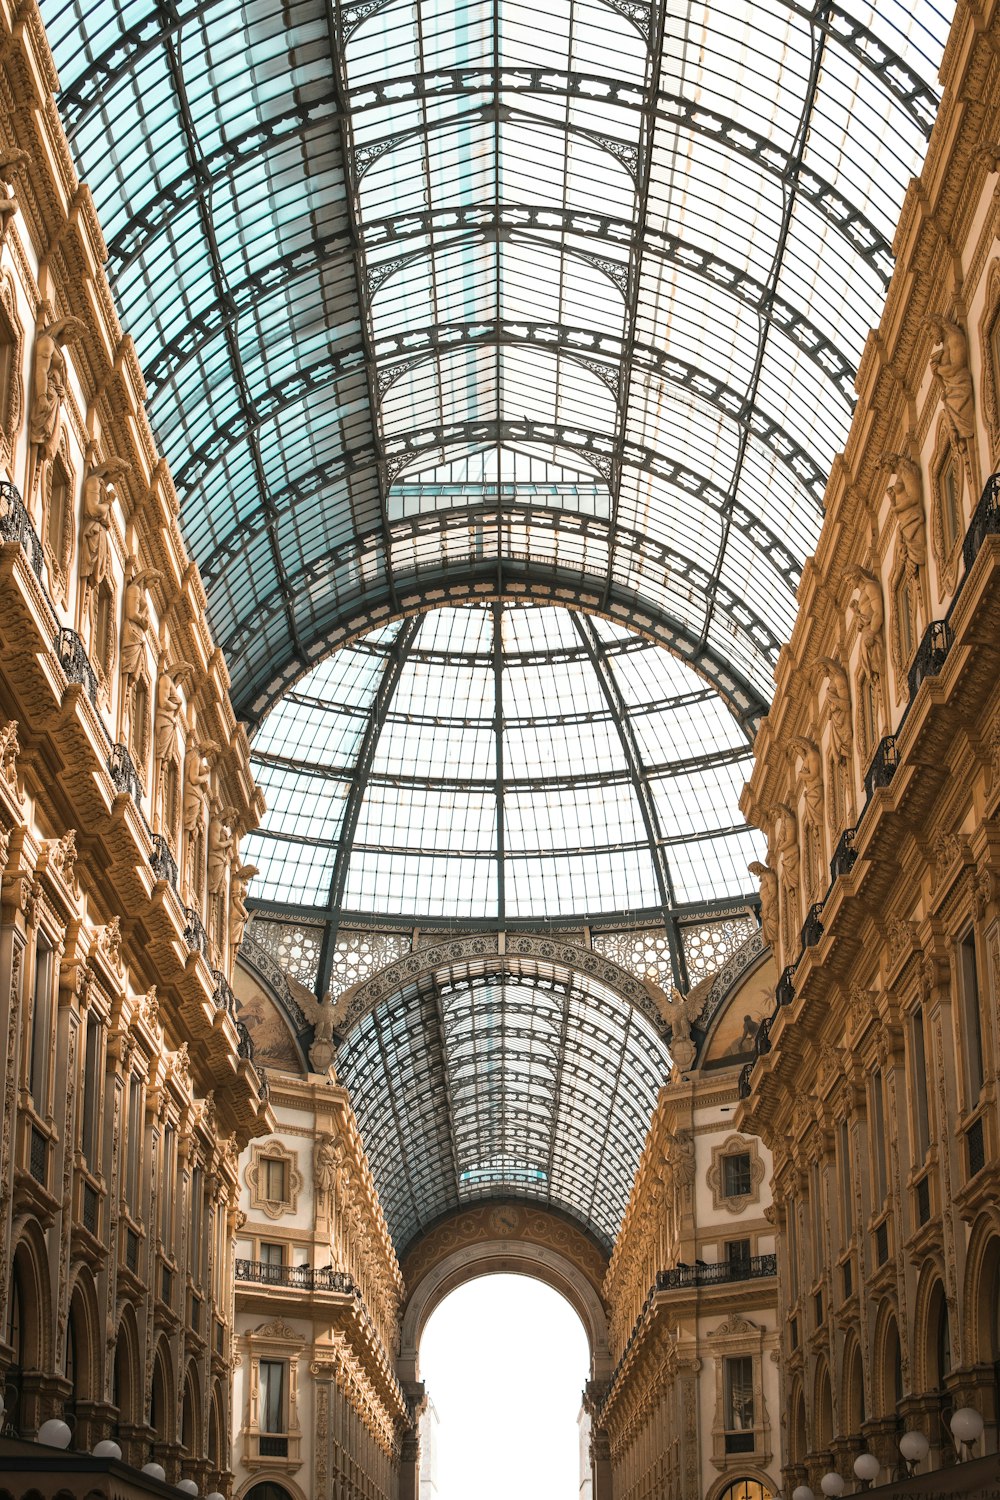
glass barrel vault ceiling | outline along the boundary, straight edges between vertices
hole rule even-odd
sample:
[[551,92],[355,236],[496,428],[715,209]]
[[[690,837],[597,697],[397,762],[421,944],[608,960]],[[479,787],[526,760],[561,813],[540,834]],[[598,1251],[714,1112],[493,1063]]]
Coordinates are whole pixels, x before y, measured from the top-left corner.
[[594,978],[532,961],[496,972],[497,958],[459,971],[443,970],[406,986],[358,1023],[338,1049],[337,1072],[352,1097],[387,1221],[399,1252],[440,1214],[483,1197],[525,1197],[557,1206],[576,1216],[609,1249],[617,1234],[656,1099],[670,1068],[666,1049],[647,1019]]
[[717,693],[672,654],[607,621],[561,608],[495,604],[440,608],[377,631],[335,653],[290,690],[265,720],[254,742],[255,773],[269,804],[262,829],[245,842],[246,857],[258,867],[254,900],[273,912],[359,924],[396,920],[411,926],[456,919],[497,925],[642,912],[669,926],[677,910],[732,906],[748,899],[747,862],[762,855],[762,842],[742,821],[737,800],[751,765],[746,736]]
[[639,617],[702,669],[751,720],[769,701],[775,653],[790,629],[799,570],[819,531],[824,475],[848,428],[856,363],[891,273],[890,242],[907,181],[920,166],[937,103],[937,73],[953,6],[895,0],[714,0],[696,5],[626,0],[243,0],[41,0],[61,79],[60,106],[107,235],[111,279],[148,379],[151,417],[177,483],[186,533],[208,586],[213,631],[227,654],[238,713],[255,723],[278,693],[347,634],[359,634],[442,586],[569,587],[622,620]]

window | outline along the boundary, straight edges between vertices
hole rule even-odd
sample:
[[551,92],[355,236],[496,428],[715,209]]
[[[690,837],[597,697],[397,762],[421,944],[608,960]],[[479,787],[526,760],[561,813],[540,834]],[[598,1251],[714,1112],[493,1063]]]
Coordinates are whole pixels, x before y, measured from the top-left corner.
[[148,684],[146,678],[140,675],[134,683],[131,722],[131,739],[132,755],[141,780],[145,783],[147,762],[149,751],[149,719],[150,697]]
[[259,1364],[259,1428],[261,1433],[283,1434],[286,1430],[285,1408],[286,1362],[281,1360],[262,1359]]
[[64,593],[65,574],[73,551],[73,507],[71,479],[62,456],[57,453],[52,461],[48,484],[48,491],[44,522],[44,540],[49,557],[50,566],[55,569],[56,575],[53,580],[56,591],[61,597]]
[[725,1256],[731,1270],[736,1274],[748,1274],[751,1258],[751,1243],[748,1238],[743,1239],[727,1241],[725,1245]]
[[126,1174],[125,1195],[130,1214],[137,1219],[140,1215],[139,1189],[143,1126],[142,1113],[142,1084],[138,1075],[134,1074],[130,1077],[128,1104],[128,1127],[126,1141]]
[[904,666],[908,664],[913,653],[915,645],[915,631],[913,613],[913,591],[910,576],[905,570],[900,575],[894,590],[897,636],[901,660]]
[[973,1109],[978,1102],[984,1081],[983,1047],[979,991],[974,932],[970,931],[960,942],[958,951],[959,1009],[968,1092],[966,1102],[967,1109]]
[[171,759],[166,762],[164,773],[163,802],[163,831],[171,844],[175,846],[179,817],[180,805],[179,782],[179,768],[176,759]]
[[888,1188],[886,1164],[886,1148],[883,1081],[881,1069],[876,1069],[872,1076],[870,1088],[872,1141],[872,1156],[874,1172],[873,1186],[874,1190],[874,1209],[876,1213],[880,1211],[885,1200]]
[[191,1186],[191,1215],[190,1264],[193,1278],[197,1285],[201,1283],[204,1254],[204,1173],[200,1167],[195,1167],[192,1173]]
[[264,1196],[273,1201],[284,1202],[287,1198],[287,1163],[283,1160],[264,1158],[262,1162]]
[[752,1451],[754,1444],[753,1431],[755,1419],[753,1381],[753,1356],[725,1357],[723,1377],[724,1415],[727,1452]]
[[792,1302],[797,1298],[799,1289],[798,1230],[798,1201],[791,1198],[788,1203],[786,1214],[786,1234],[790,1291]]
[[914,1117],[915,1166],[921,1166],[926,1158],[930,1143],[929,1112],[926,1070],[925,1035],[923,1009],[919,1005],[915,1010],[911,1019],[911,1095]]
[[169,1254],[172,1249],[174,1236],[174,1215],[176,1156],[176,1139],[174,1126],[169,1123],[164,1130],[162,1162],[161,1205],[160,1237],[165,1251]]
[[91,1015],[88,1020],[86,1033],[84,1090],[81,1147],[89,1169],[94,1174],[98,1169],[101,1076],[103,1071],[103,1049],[102,1024],[97,1016]]
[[40,1115],[44,1113],[47,1105],[49,1068],[52,1046],[53,952],[42,938],[36,943],[33,1004],[30,1045],[29,1086],[35,1109]]
[[276,1242],[261,1242],[259,1249],[259,1262],[263,1267],[274,1268],[282,1268],[285,1263],[285,1244]]
[[5,308],[0,305],[0,421],[5,436],[9,442],[13,440],[13,417],[16,405],[15,394],[18,377],[18,364],[19,342],[13,323]]
[[103,680],[108,679],[114,657],[115,634],[114,629],[114,600],[112,591],[107,582],[103,582],[98,586],[94,615],[94,653],[95,663]]
[[940,481],[941,526],[944,556],[949,557],[962,536],[961,498],[962,494],[961,476],[956,464],[954,457],[950,457],[941,471]]
[[748,1152],[726,1155],[723,1159],[723,1192],[725,1197],[734,1197],[749,1196],[752,1190],[751,1159]]
[[842,1242],[845,1246],[850,1243],[852,1235],[853,1216],[852,1211],[852,1167],[850,1141],[850,1127],[845,1119],[839,1126],[839,1167],[841,1198]]
[[861,677],[859,684],[859,698],[861,710],[861,722],[863,746],[863,752],[866,758],[870,758],[879,742],[878,725],[878,714],[874,681],[867,673]]

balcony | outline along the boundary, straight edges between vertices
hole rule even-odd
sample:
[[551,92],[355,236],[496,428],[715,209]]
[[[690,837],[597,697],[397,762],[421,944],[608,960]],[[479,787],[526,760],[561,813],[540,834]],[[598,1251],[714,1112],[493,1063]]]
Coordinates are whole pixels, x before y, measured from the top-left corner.
[[215,986],[213,994],[213,1000],[216,1010],[221,1010],[226,1012],[235,1023],[237,1019],[237,1002],[233,991],[224,974],[220,970],[212,969],[212,976]]
[[911,702],[925,678],[937,675],[944,664],[952,643],[952,632],[947,620],[937,620],[929,624],[922,638],[908,673],[908,692]]
[[1000,532],[1000,473],[991,476],[985,486],[980,500],[971,520],[963,545],[963,558],[966,574],[970,571],[987,535]]
[[190,951],[206,954],[207,950],[207,935],[199,914],[192,908],[184,908],[185,925],[183,934],[186,945]]
[[880,741],[865,776],[865,784],[866,798],[870,800],[875,791],[889,785],[898,766],[898,758],[895,735],[888,735]]
[[75,631],[67,627],[60,627],[53,646],[61,666],[68,680],[84,687],[92,704],[96,709],[98,692],[98,679],[88,657],[83,641]]
[[117,743],[112,746],[108,761],[108,770],[116,790],[129,796],[138,808],[141,800],[142,790],[139,776],[127,747],[121,743]]
[[738,1099],[743,1100],[748,1099],[752,1093],[751,1084],[751,1077],[754,1063],[747,1063],[742,1068],[740,1072],[737,1084]]
[[857,852],[854,846],[856,829],[850,828],[844,830],[839,839],[830,863],[831,880],[836,880],[839,876],[849,874],[857,860]]
[[655,1288],[657,1292],[685,1288],[720,1285],[775,1276],[777,1272],[777,1255],[770,1254],[709,1264],[681,1265],[657,1273]]
[[178,867],[166,839],[161,834],[153,834],[153,848],[149,861],[157,880],[166,880],[177,892],[179,879]]
[[36,577],[41,583],[44,561],[42,547],[34,531],[27,511],[15,486],[7,481],[0,481],[0,538],[5,542],[16,542],[20,544]]
[[778,1008],[789,1005],[794,1001],[794,966],[787,966],[783,970],[775,988],[775,996]]
[[824,928],[820,919],[824,903],[816,902],[810,907],[804,924],[801,930],[801,943],[803,950],[815,945],[819,942],[823,934]]
[[307,1291],[325,1291],[360,1297],[359,1290],[349,1274],[335,1271],[329,1267],[316,1269],[310,1266],[276,1265],[241,1259],[235,1261],[235,1280],[260,1286],[276,1286]]

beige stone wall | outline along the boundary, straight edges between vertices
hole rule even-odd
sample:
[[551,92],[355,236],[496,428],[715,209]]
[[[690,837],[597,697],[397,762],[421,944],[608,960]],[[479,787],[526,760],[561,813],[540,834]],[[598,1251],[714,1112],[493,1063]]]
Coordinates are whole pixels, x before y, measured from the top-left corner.
[[[837,1467],[851,1485],[854,1454],[869,1446],[891,1476],[904,1428],[919,1427],[930,1439],[932,1468],[955,1462],[946,1416],[956,1405],[973,1404],[986,1419],[986,1450],[996,1449],[1000,1282],[997,963],[1000,957],[996,820],[1000,786],[1000,539],[978,524],[993,504],[988,478],[997,467],[1000,292],[998,138],[1000,134],[1000,12],[992,5],[960,8],[942,68],[944,98],[924,171],[909,191],[895,242],[897,265],[881,325],[869,338],[858,379],[859,406],[845,453],[834,467],[817,555],[805,567],[795,632],[778,662],[775,703],[760,732],[744,809],[767,832],[777,894],[776,939],[785,976],[759,1059],[744,1081],[743,1128],[757,1132],[774,1151],[775,1224],[779,1241],[786,1491]],[[939,654],[919,648],[934,621]],[[803,940],[801,927],[813,902],[817,922]]]

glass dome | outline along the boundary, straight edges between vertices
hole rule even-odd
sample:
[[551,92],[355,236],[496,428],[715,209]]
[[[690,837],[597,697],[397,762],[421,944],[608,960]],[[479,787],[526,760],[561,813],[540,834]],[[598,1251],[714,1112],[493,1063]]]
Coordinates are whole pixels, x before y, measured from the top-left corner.
[[480,604],[432,611],[370,633],[314,668],[274,707],[253,742],[255,770],[269,805],[262,829],[248,840],[247,856],[260,869],[253,890],[256,903],[289,914],[365,922],[514,924],[640,913],[657,918],[752,900],[748,862],[763,855],[761,839],[743,823],[737,800],[751,763],[745,733],[714,690],[668,651],[595,616],[534,605]]

